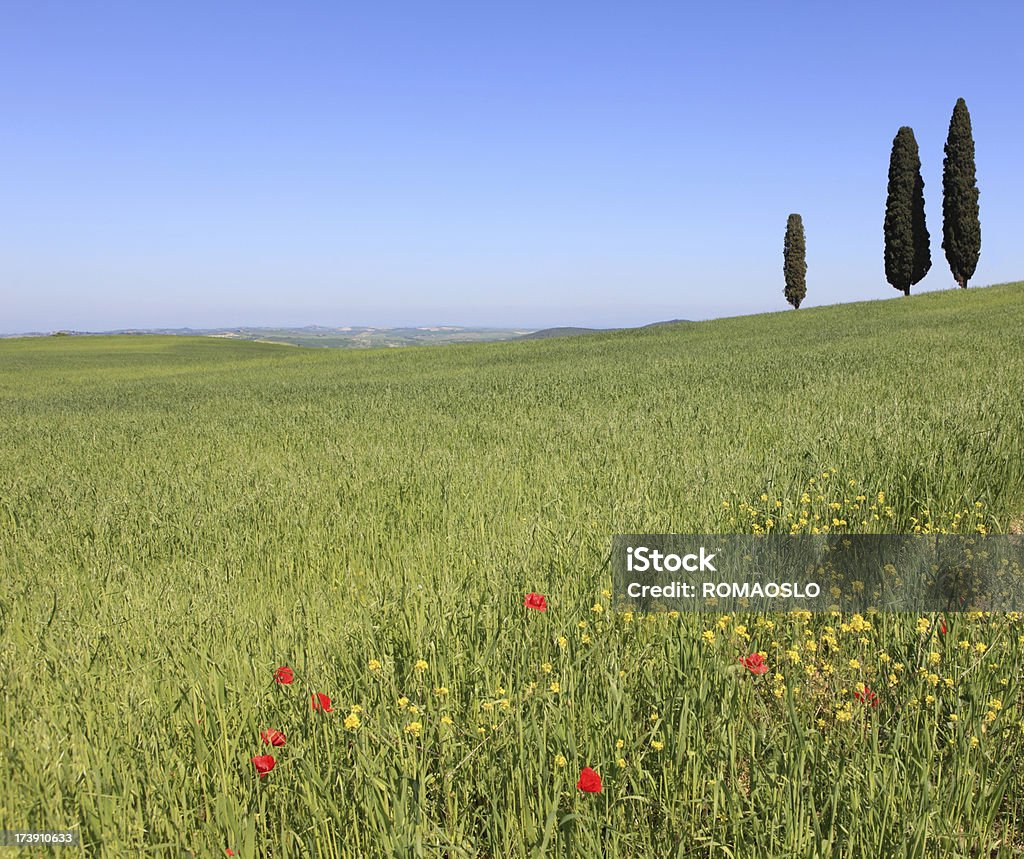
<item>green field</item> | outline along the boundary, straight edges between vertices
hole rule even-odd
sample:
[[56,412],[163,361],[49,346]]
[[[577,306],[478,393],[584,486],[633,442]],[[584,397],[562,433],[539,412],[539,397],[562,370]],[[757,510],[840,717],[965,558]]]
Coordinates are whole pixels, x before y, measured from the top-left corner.
[[[613,533],[662,532],[1013,530],[1024,514],[1024,283],[565,339],[368,351],[287,349],[259,343],[180,337],[42,338],[0,341],[0,726],[0,828],[79,828],[88,856],[304,856],[983,857],[1024,855],[1024,620],[1018,616],[951,616],[944,636],[935,617],[634,617],[611,609],[606,561]],[[575,789],[582,766],[601,773],[601,794]],[[762,650],[771,670],[757,678],[737,660]],[[250,759],[269,752],[277,765],[261,780]],[[522,606],[526,591],[547,595],[546,614]],[[866,682],[879,695],[876,709],[854,697]],[[280,749],[260,742],[266,728],[288,736]],[[314,692],[330,695],[332,713],[309,706]],[[295,669],[292,685],[273,682],[278,665]]]

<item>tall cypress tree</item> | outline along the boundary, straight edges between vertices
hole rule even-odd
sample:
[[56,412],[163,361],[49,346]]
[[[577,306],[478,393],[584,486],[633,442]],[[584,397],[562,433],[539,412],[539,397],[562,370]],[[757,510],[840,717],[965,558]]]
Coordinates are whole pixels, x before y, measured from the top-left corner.
[[884,225],[885,245],[884,257],[886,278],[893,287],[909,295],[911,286],[919,282],[927,273],[931,266],[930,249],[930,238],[926,227],[923,190],[924,184],[920,171],[921,166],[918,147],[912,128],[905,126],[899,129],[893,141],[889,170],[887,199]]
[[980,254],[981,234],[978,199],[980,194],[976,184],[975,151],[970,116],[964,98],[958,98],[950,122],[943,165],[943,247],[951,272],[960,287],[965,288],[976,269]]
[[793,213],[788,216],[784,242],[784,268],[785,286],[784,293],[786,300],[797,310],[806,295],[806,251],[805,238],[801,215]]

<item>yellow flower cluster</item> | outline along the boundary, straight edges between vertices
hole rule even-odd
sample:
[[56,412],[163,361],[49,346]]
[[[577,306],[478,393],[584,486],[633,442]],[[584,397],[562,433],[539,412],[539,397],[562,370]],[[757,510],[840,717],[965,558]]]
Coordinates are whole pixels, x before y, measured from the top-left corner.
[[757,534],[767,534],[779,532],[794,534],[863,533],[889,533],[898,525],[918,534],[977,532],[983,535],[991,531],[983,502],[977,501],[948,517],[935,517],[928,506],[917,510],[915,515],[899,516],[883,491],[876,492],[861,488],[858,480],[852,478],[841,480],[835,467],[808,478],[802,487],[796,503],[762,492],[751,502],[743,501],[735,505],[729,501],[723,502],[721,509],[736,513],[727,520],[732,528]]

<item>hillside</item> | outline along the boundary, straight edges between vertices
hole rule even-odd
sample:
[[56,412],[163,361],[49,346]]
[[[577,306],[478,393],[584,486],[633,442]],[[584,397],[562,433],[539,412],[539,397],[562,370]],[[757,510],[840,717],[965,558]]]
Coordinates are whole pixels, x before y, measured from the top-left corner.
[[[449,346],[443,350],[334,352],[280,350],[261,344],[185,338],[55,338],[0,341],[0,396],[24,412],[17,431],[32,437],[35,415],[50,402],[64,402],[69,410],[52,418],[110,422],[115,441],[118,427],[185,397],[192,412],[205,417],[197,431],[212,436],[236,420],[270,433],[281,445],[258,443],[273,463],[290,462],[289,439],[302,438],[321,421],[329,421],[333,432],[312,447],[311,455],[336,432],[348,432],[351,450],[370,427],[390,420],[393,453],[415,422],[421,441],[481,454],[481,461],[461,465],[485,480],[495,457],[512,456],[541,482],[518,488],[537,498],[595,455],[616,465],[601,475],[587,469],[586,483],[608,487],[630,474],[649,477],[650,501],[626,517],[622,508],[638,502],[619,498],[617,520],[658,519],[714,521],[694,497],[678,498],[668,490],[698,466],[736,490],[770,479],[777,484],[786,468],[807,460],[853,465],[859,473],[892,480],[911,461],[948,459],[956,447],[964,477],[940,471],[930,483],[915,477],[912,495],[918,498],[969,489],[972,458],[982,462],[998,450],[984,434],[1008,439],[1019,404],[1015,392],[1023,378],[1024,284],[1011,285],[692,323],[596,333],[585,337]],[[298,425],[274,407],[280,386],[305,418]],[[93,406],[130,394],[133,410],[104,413]],[[1021,485],[1015,480],[985,491],[1002,495]],[[671,455],[675,462],[667,473],[657,467]],[[557,440],[572,438],[575,447],[563,450]],[[135,442],[145,447],[155,437],[148,433]],[[457,419],[461,434],[448,435]]]
[[543,329],[525,334],[517,338],[520,340],[535,340],[546,339],[556,337],[563,337],[576,336],[597,333],[603,329],[597,329],[582,327],[563,326]]
[[[285,841],[312,855],[344,826],[355,854],[396,854],[517,855],[518,845],[573,838],[580,855],[655,856],[682,831],[741,855],[809,855],[807,820],[826,818],[845,840],[819,843],[822,855],[895,854],[909,838],[937,856],[948,843],[1021,845],[1024,740],[1018,621],[950,616],[948,640],[922,639],[918,619],[879,617],[849,635],[833,617],[777,618],[772,628],[740,616],[720,626],[704,616],[628,620],[612,610],[606,561],[613,533],[724,533],[810,522],[851,532],[1008,528],[1024,511],[1024,283],[846,305],[570,337],[409,350],[307,350],[203,337],[60,337],[0,341],[0,523],[1,723],[14,727],[0,771],[7,816],[76,824],[96,855],[128,855],[175,844],[198,855],[255,855]],[[583,765],[600,770],[604,795],[582,795],[573,787]],[[764,650],[773,672],[749,677],[737,657]],[[272,751],[279,764],[266,780],[254,775],[252,757]],[[524,610],[524,593],[545,593],[548,612]],[[877,709],[852,698],[867,682],[879,691]],[[286,732],[285,747],[264,746],[261,730]],[[311,709],[313,692],[332,698],[333,712]],[[295,684],[274,683],[278,666],[294,668]]]

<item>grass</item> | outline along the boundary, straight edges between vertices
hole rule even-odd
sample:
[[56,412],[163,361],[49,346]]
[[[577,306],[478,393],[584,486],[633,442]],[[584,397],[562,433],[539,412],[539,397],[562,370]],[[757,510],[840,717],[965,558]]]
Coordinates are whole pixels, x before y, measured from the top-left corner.
[[[1024,283],[995,287],[575,338],[363,352],[281,349],[273,345],[173,337],[51,338],[0,341],[0,726],[0,828],[80,828],[87,855],[388,856],[1020,856],[1024,850],[1024,711],[1020,616],[952,616],[943,636],[934,617],[633,617],[611,610],[606,562],[612,533],[708,533],[825,526],[848,531],[1005,530],[1024,513]],[[757,678],[736,661],[751,651],[765,652],[771,672]],[[575,790],[582,766],[601,773],[602,794]],[[250,758],[270,752],[277,766],[260,780]],[[547,595],[546,614],[522,606],[526,591]],[[263,746],[263,729],[285,732],[283,748]],[[331,696],[332,713],[312,710],[313,692]],[[879,696],[877,709],[855,698],[866,683]],[[292,685],[273,682],[279,665],[295,669]]]

